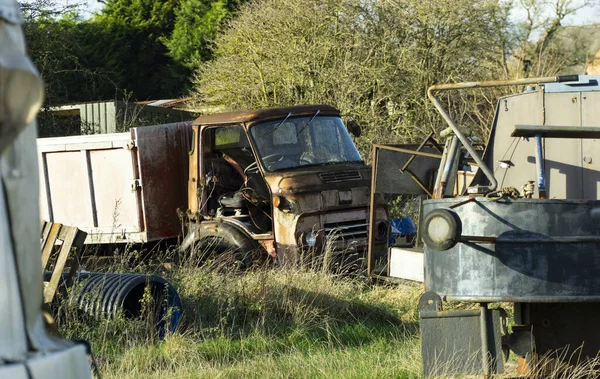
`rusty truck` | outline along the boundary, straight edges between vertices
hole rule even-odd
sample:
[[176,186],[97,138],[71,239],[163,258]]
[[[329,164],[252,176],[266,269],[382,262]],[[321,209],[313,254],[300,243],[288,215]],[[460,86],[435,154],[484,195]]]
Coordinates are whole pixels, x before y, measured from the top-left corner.
[[[501,81],[440,84],[429,88],[429,98],[448,125],[443,149],[430,137],[413,151],[397,146],[374,146],[373,191],[380,194],[396,192],[422,196],[417,240],[412,244],[397,244],[386,250],[372,244],[369,259],[370,275],[379,278],[398,278],[425,281],[425,292],[418,302],[424,376],[502,373],[509,351],[516,355],[520,372],[531,372],[541,357],[571,365],[596,356],[600,350],[600,337],[597,318],[600,308],[600,168],[600,76],[564,76]],[[440,91],[457,91],[500,86],[521,86],[522,91],[499,99],[485,150],[476,150],[476,145],[452,119],[437,96]],[[510,303],[515,324],[507,329],[507,313],[497,303]],[[462,302],[463,310],[443,309],[452,301]],[[469,302],[475,307],[464,309]]]
[[386,205],[376,204],[376,222],[368,224],[371,167],[364,163],[348,132],[360,133],[359,125],[350,122],[345,126],[337,109],[326,105],[311,105],[226,113],[202,116],[191,122],[133,128],[127,133],[38,139],[41,185],[41,211],[43,219],[76,226],[88,233],[87,243],[140,243],[182,237],[182,248],[212,246],[218,250],[231,248],[239,252],[262,251],[282,263],[297,260],[304,252],[317,253],[325,248],[342,256],[362,256],[366,254],[368,232],[373,228],[376,243],[384,243],[388,229]]

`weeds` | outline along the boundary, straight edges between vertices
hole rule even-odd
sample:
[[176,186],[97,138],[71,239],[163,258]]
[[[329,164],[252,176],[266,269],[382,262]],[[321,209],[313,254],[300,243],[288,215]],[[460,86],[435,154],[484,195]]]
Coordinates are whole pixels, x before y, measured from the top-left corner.
[[[139,252],[124,252],[112,267],[104,270],[159,272],[177,288],[183,304],[182,320],[177,332],[159,340],[149,330],[148,318],[126,319],[122,313],[111,319],[83,315],[67,302],[63,303],[57,317],[58,328],[68,338],[89,340],[104,377],[212,377],[216,376],[239,377],[308,377],[313,376],[348,377],[387,376],[411,378],[420,376],[420,357],[417,320],[414,306],[421,290],[420,286],[390,287],[372,287],[365,278],[334,275],[317,267],[300,266],[277,269],[262,266],[240,271],[214,257],[209,257],[203,261],[180,259],[177,268],[165,269],[166,263],[174,258],[171,252],[149,261],[139,262]],[[148,310],[154,303],[145,297]]]

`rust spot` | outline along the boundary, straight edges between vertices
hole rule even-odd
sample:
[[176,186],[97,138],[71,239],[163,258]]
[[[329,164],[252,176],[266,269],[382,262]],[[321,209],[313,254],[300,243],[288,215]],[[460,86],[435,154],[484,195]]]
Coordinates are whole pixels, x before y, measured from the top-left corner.
[[277,256],[277,253],[274,244],[274,240],[272,239],[268,239],[270,240],[259,240],[260,245],[266,250],[268,254],[274,258],[278,257]]

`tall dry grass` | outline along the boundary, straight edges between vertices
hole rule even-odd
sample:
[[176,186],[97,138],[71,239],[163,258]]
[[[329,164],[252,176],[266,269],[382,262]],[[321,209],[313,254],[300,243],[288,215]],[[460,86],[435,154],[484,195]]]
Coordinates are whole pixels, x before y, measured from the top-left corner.
[[247,270],[239,270],[222,258],[195,259],[176,259],[168,254],[153,254],[153,260],[136,251],[128,251],[104,270],[123,272],[151,272],[161,274],[177,288],[183,304],[183,316],[178,330],[163,340],[158,339],[145,320],[131,320],[119,315],[112,319],[96,319],[76,311],[68,302],[64,302],[57,318],[60,330],[68,338],[87,339],[90,343],[104,378],[189,377],[382,377],[421,378],[421,367],[416,304],[421,291],[421,285],[374,286],[363,276],[338,275],[316,264],[276,269],[266,266],[253,267]]

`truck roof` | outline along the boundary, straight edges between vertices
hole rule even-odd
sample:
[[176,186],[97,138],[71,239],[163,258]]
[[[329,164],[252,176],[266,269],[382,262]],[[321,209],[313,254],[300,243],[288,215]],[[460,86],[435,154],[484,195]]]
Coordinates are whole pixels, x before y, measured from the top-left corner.
[[310,115],[314,115],[316,111],[320,111],[319,115],[329,115],[340,116],[340,111],[331,106],[322,104],[320,105],[303,105],[261,109],[257,110],[230,112],[200,116],[193,123],[193,125],[208,125],[221,124],[244,123],[252,122],[269,119],[286,117],[291,113],[290,117]]

